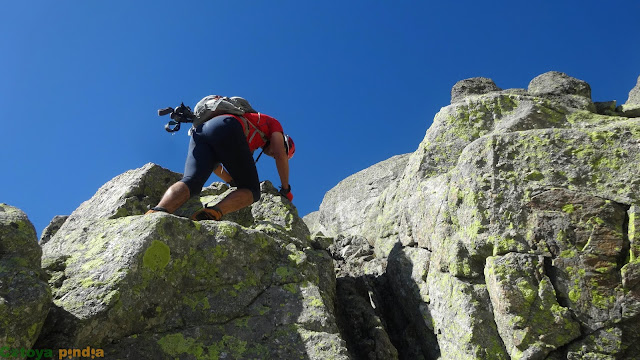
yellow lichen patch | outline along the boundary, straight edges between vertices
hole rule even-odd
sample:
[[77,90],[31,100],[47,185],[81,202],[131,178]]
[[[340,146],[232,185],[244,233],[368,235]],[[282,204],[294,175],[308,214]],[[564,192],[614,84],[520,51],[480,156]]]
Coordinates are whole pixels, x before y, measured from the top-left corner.
[[158,240],[154,240],[149,248],[145,252],[143,258],[143,263],[144,267],[148,268],[154,271],[160,271],[164,269],[168,264],[171,258],[170,253],[170,248],[164,243]]

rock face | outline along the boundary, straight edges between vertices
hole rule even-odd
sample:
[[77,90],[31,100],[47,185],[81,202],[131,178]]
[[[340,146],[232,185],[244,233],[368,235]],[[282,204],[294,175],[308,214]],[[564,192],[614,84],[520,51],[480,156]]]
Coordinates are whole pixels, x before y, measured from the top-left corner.
[[347,349],[339,333],[335,317],[335,276],[331,259],[326,250],[313,248],[307,228],[293,206],[269,183],[262,183],[262,199],[248,208],[217,221],[193,222],[186,217],[205,202],[216,201],[229,189],[219,183],[204,189],[200,198],[193,198],[174,215],[159,213],[143,216],[149,205],[155,205],[168,186],[180,176],[156,165],[150,164],[114,178],[72,213],[51,239],[43,245],[43,267],[50,277],[49,284],[53,292],[53,305],[35,348],[101,348],[108,359],[260,359],[264,358],[297,359],[349,359]]
[[[351,208],[323,201],[320,212],[334,216],[316,216],[316,227],[348,231],[342,235],[361,238],[359,248],[354,241],[336,241],[332,254],[342,269],[361,268],[361,273],[338,274],[339,285],[344,279],[361,284],[359,292],[349,290],[352,297],[360,293],[368,309],[356,309],[356,314],[373,313],[402,359],[637,359],[640,349],[640,239],[638,235],[640,200],[640,119],[609,105],[608,115],[596,114],[588,83],[558,72],[550,72],[534,78],[527,89],[501,90],[486,79],[463,81],[452,89],[452,104],[441,109],[417,150],[409,156],[395,181],[389,183],[366,210],[357,205]],[[370,342],[372,348],[385,345],[385,336],[372,334],[372,323],[362,325],[358,342]],[[340,193],[350,194],[350,188],[341,183]],[[367,359],[383,359],[372,351]],[[406,320],[403,329],[396,325]]]
[[42,252],[37,242],[36,232],[33,226],[24,213],[17,208],[4,204],[0,204],[0,348],[4,358],[19,359],[24,357],[19,354],[12,354],[13,350],[30,349],[38,337],[51,304],[51,292],[46,282],[42,280],[41,259]]
[[560,72],[552,71],[543,74],[535,78],[529,83],[528,90],[529,95],[540,96],[554,100],[570,108],[588,110],[593,112],[596,110],[591,98],[591,89],[588,83]]
[[626,103],[620,106],[617,110],[625,116],[630,117],[640,117],[640,78],[639,76],[637,85],[630,91],[628,99]]
[[312,232],[320,231],[329,236],[346,235],[354,235],[362,233],[362,226],[367,222],[364,216],[371,212],[383,190],[398,178],[404,168],[409,157],[409,154],[395,156],[361,171],[343,180],[326,194],[318,212],[311,213],[304,218]]
[[[229,191],[227,185],[214,183],[172,215],[161,213],[143,215],[181,175],[151,164],[115,177],[69,216],[52,219],[38,247],[35,230],[22,211],[0,203],[0,357],[6,357],[5,349],[100,349],[107,359],[361,359],[373,360],[448,359],[638,359],[640,348],[640,118],[635,88],[626,104],[615,108],[615,102],[592,103],[589,84],[556,71],[533,78],[527,89],[501,89],[487,77],[463,80],[452,88],[452,103],[440,110],[415,153],[396,156],[350,176],[327,193],[319,210],[302,220],[293,206],[268,182],[261,183],[262,198],[250,207],[224,217],[222,221],[193,222],[187,218],[204,203],[215,202]],[[25,359],[25,353],[14,353],[9,359]]]
[[58,215],[53,218],[49,224],[43,231],[39,242],[41,246],[43,245],[51,239],[68,218],[68,216]]
[[477,77],[458,81],[454,86],[451,91],[451,102],[452,104],[463,100],[467,97],[471,95],[479,95],[502,90],[490,79],[481,77]]
[[639,76],[636,86],[630,91],[628,99],[626,103],[627,104],[640,104],[640,78]]

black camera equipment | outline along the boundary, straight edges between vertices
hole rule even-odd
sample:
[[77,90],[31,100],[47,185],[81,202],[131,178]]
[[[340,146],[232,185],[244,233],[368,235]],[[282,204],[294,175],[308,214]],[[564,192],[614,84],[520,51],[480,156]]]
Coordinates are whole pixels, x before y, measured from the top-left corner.
[[190,107],[183,104],[185,103],[181,103],[181,105],[176,108],[169,107],[162,109],[158,109],[158,116],[164,116],[170,114],[171,120],[165,126],[165,130],[168,132],[175,132],[180,130],[180,123],[191,123],[194,121],[195,117]]

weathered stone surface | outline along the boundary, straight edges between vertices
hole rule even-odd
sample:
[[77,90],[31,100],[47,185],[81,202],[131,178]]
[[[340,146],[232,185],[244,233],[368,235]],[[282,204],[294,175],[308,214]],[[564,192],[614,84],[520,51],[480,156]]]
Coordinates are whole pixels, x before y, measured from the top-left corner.
[[629,96],[625,104],[620,106],[615,110],[623,116],[631,118],[640,117],[640,76],[636,85],[629,93]]
[[68,216],[58,215],[51,220],[48,226],[44,229],[40,238],[39,244],[42,246],[51,239],[64,223],[68,218]]
[[181,179],[181,175],[170,171],[154,164],[149,163],[138,169],[128,171],[118,176],[101,187],[92,198],[82,203],[69,217],[64,225],[71,225],[80,219],[105,219],[144,214],[150,206],[154,206],[158,203],[164,192],[170,185]]
[[389,360],[398,359],[398,352],[391,340],[379,313],[372,305],[370,295],[373,288],[366,277],[356,277],[344,276],[337,279],[337,312],[339,323],[343,336],[354,359]]
[[591,89],[588,83],[569,76],[565,73],[555,71],[551,71],[535,77],[529,84],[528,89],[530,94],[535,96],[554,95],[576,95],[591,98]]
[[[143,216],[134,214],[143,212],[160,197],[170,182],[180,176],[150,164],[119,176],[103,186],[94,197],[83,204],[43,247],[43,266],[49,275],[54,297],[52,310],[37,344],[41,348],[67,348],[102,347],[109,358],[171,359],[180,358],[263,358],[348,359],[347,349],[337,327],[335,317],[335,276],[331,259],[324,250],[314,250],[307,228],[293,206],[269,183],[262,183],[262,199],[245,210],[228,215],[221,221],[194,222],[186,218],[204,202],[217,201],[228,189],[221,183],[205,188],[200,198],[193,198],[174,215],[159,213]],[[87,211],[93,205],[95,212]]]
[[420,248],[395,246],[389,256],[389,263],[386,272],[393,295],[398,305],[407,319],[420,319],[424,321],[415,321],[414,327],[422,353],[428,358],[438,358],[440,354],[439,346],[434,331],[433,319],[427,304],[429,300],[428,293],[428,288],[426,280],[430,263],[431,254],[428,250]]
[[580,336],[580,324],[572,319],[570,311],[558,304],[553,286],[550,279],[544,274],[544,257],[534,255],[510,253],[503,256],[489,257],[485,269],[485,278],[493,307],[493,311],[498,330],[503,340],[511,358],[526,359],[541,359],[554,350],[569,343]]
[[[535,359],[600,358],[635,359],[640,327],[640,276],[637,209],[640,203],[640,119],[630,119],[618,111],[595,114],[588,84],[555,71],[533,79],[527,92],[506,90],[470,95],[441,109],[417,150],[411,154],[401,175],[384,190],[373,207],[363,216],[357,207],[359,235],[367,239],[365,247],[373,245],[373,260],[389,262],[383,277],[394,276],[392,298],[404,311],[415,314],[407,319],[410,327],[435,334],[442,359],[493,359],[524,358]],[[420,278],[416,276],[414,262],[418,253],[428,253],[428,271]],[[406,356],[392,332],[388,332],[401,357]],[[510,273],[495,272],[500,267],[513,267]],[[318,220],[323,227],[334,226],[325,219]],[[393,324],[392,320],[383,316],[380,321]]]
[[451,103],[458,102],[471,95],[481,95],[501,90],[492,80],[488,78],[478,77],[462,80],[456,83],[453,87],[451,91]]
[[373,360],[398,359],[397,349],[393,346],[388,334],[387,328],[381,319],[383,316],[375,303],[374,297],[378,287],[376,278],[382,275],[387,262],[373,257],[373,248],[363,237],[339,235],[327,249],[333,259],[337,278],[337,309],[338,323],[353,358],[357,359],[364,358]]
[[571,108],[595,111],[595,107],[591,99],[591,88],[587,82],[571,77],[563,72],[551,71],[534,78],[529,84],[528,91],[531,95],[545,97],[553,100],[565,106]]
[[324,235],[327,231],[321,223],[320,220],[320,211],[315,211],[308,214],[303,217],[303,220],[309,229],[311,233],[315,234],[316,233],[321,233],[324,237]]
[[625,104],[620,106],[615,110],[622,116],[633,118],[640,117],[640,104],[634,103],[629,103],[631,104]]
[[640,77],[639,75],[636,86],[629,92],[629,95],[625,105],[636,104],[640,104]]
[[617,102],[614,99],[613,101],[601,102],[595,102],[594,104],[596,112],[597,113],[603,115],[617,115],[615,114]]
[[[622,342],[623,334],[622,330],[618,327],[609,327],[611,328],[601,329],[591,334],[584,339],[573,344],[568,348],[566,359],[571,360],[596,359],[601,360],[625,358],[631,359],[633,357],[623,357],[624,350],[619,346]],[[636,357],[637,353],[632,356]]]
[[[491,304],[486,285],[482,284],[477,284],[455,277],[448,273],[438,271],[431,266],[427,277],[428,297],[428,305],[432,320],[434,329],[443,359],[510,359],[496,327],[491,309]],[[428,319],[419,318],[413,321],[427,321]]]
[[416,263],[416,270],[413,274],[421,274],[418,266],[427,266],[422,249],[409,250],[405,251],[411,259],[405,260],[404,251],[389,259],[394,263],[389,266],[401,269],[387,271],[387,260],[374,257],[372,246],[362,237],[340,235],[329,248],[335,264],[337,277],[338,313],[339,325],[354,359],[426,359],[439,357],[439,348],[434,336],[426,333],[419,328],[425,324],[409,321],[416,313],[399,305],[396,293],[400,291],[413,294],[412,288],[404,288],[410,283],[409,279],[399,278],[406,275],[406,267]]
[[51,297],[51,292],[45,281],[41,280],[43,274],[40,267],[42,251],[37,242],[36,231],[24,212],[6,204],[0,203],[0,348],[9,359],[22,359],[22,356],[12,356],[11,352],[7,353],[6,349],[30,349],[38,337],[50,307]]
[[[400,241],[404,245],[410,245],[416,241],[420,247],[432,248],[430,244],[434,239],[445,238],[446,222],[448,213],[445,209],[451,177],[464,149],[479,139],[487,139],[490,134],[516,133],[536,129],[544,129],[552,127],[570,127],[573,119],[565,109],[556,107],[549,100],[528,96],[514,95],[503,92],[468,98],[465,102],[453,104],[442,109],[435,117],[433,123],[419,147],[410,157],[404,172],[397,182],[390,184],[380,197],[374,213],[364,218],[374,217],[376,221],[370,221],[368,226],[363,227],[363,234],[376,244],[376,253],[380,256],[386,256],[395,242]],[[483,162],[488,163],[485,157]]]
[[356,277],[371,274],[382,274],[386,266],[386,262],[379,264],[377,262],[371,263],[375,258],[373,255],[373,246],[363,237],[351,235],[339,235],[329,247],[328,250],[334,260],[334,265],[337,277],[351,276]]
[[582,325],[594,331],[622,320],[621,305],[624,301],[619,269],[629,245],[625,243],[624,231],[626,212],[622,206],[601,198],[578,194],[561,189],[554,189],[533,197],[530,205],[533,210],[530,222],[530,241],[541,251],[553,255],[551,275],[561,298],[573,311],[574,316],[580,320]]
[[408,159],[408,154],[392,157],[357,173],[343,180],[326,194],[320,207],[317,220],[321,227],[312,228],[312,231],[321,231],[328,236],[335,236],[339,234],[350,235],[359,235],[362,231],[362,227],[365,222],[365,216],[375,205],[378,197],[389,184],[395,181],[404,168]]

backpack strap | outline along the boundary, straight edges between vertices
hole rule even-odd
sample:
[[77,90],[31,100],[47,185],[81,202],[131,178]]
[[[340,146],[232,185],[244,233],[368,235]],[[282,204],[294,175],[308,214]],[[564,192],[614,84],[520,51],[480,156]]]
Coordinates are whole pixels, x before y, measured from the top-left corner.
[[[238,116],[244,124],[245,126],[245,135],[248,139],[247,138],[248,143],[251,143],[256,134],[259,134],[263,141],[266,143],[268,140],[266,137],[265,133],[261,131],[258,127],[246,118],[243,116]],[[253,134],[249,138],[249,124],[255,130]],[[260,122],[260,113],[258,113],[259,118],[258,122]]]

